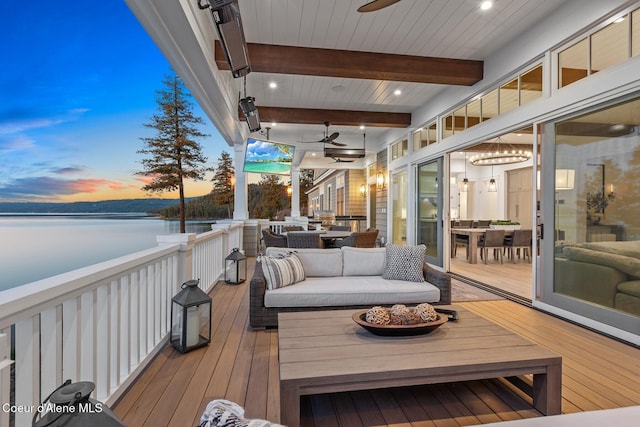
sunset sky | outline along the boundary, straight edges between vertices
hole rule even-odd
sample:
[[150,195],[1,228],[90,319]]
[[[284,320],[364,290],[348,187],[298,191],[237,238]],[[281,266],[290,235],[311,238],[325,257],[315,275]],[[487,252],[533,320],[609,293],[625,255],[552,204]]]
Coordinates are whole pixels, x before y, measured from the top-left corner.
[[[170,66],[122,0],[95,2],[55,0],[51,2],[0,1],[1,45],[0,96],[0,201],[88,201],[148,197],[140,188],[144,183],[134,172],[141,170],[141,156],[136,151],[143,147],[140,137],[153,135],[152,131],[144,127],[156,110],[155,96],[164,76],[171,73]],[[231,151],[193,99],[195,113],[208,124],[200,129],[210,137],[200,140],[209,166],[215,166],[222,150]],[[203,182],[186,182],[187,197],[207,194],[211,188],[210,176]],[[176,194],[164,193],[160,197],[176,197]]]

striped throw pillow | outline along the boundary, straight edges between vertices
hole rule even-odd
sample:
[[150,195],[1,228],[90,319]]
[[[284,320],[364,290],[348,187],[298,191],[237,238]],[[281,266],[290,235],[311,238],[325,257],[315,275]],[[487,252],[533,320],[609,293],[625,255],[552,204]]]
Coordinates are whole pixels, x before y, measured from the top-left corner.
[[278,257],[260,256],[259,260],[262,266],[263,272],[265,277],[268,290],[276,289],[296,283],[305,279],[305,274],[302,263],[296,254],[290,254]]

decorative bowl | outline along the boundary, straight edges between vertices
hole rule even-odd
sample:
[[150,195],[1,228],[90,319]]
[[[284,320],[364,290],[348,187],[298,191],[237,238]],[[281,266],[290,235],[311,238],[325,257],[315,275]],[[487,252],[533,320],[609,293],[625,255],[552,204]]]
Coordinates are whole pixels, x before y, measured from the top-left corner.
[[438,328],[440,326],[448,321],[448,317],[441,314],[438,315],[438,319],[431,322],[419,323],[411,325],[381,325],[367,322],[365,319],[368,310],[355,312],[352,317],[355,322],[356,323],[375,335],[384,336],[409,336],[427,334]]

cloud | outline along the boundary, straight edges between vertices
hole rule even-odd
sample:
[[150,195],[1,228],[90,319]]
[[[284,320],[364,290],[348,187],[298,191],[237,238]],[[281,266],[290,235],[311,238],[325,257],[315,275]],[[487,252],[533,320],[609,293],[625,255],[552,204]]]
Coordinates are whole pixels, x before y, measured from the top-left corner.
[[69,166],[71,167],[66,167],[55,169],[52,170],[53,173],[61,175],[67,175],[85,172],[86,169],[82,167],[78,166]]
[[113,190],[125,189],[125,185],[117,181],[96,178],[68,180],[52,177],[42,176],[40,177],[34,177],[14,179],[6,185],[0,186],[0,199],[23,199],[28,198],[32,199],[53,198],[58,196],[69,195],[80,193],[95,193],[106,187]]
[[0,152],[10,152],[26,150],[33,148],[35,145],[34,140],[25,136],[21,135],[16,136],[12,137],[2,137],[0,134]]
[[34,111],[24,111],[20,109],[7,110],[1,111],[0,118],[0,135],[9,135],[23,132],[27,132],[34,129],[38,129],[50,127],[67,122],[74,121],[78,119],[81,115],[91,110],[87,108],[75,108],[63,112],[44,114]]
[[5,120],[0,122],[0,135],[4,134],[6,135],[18,133],[23,132],[34,129],[48,127],[64,122],[58,119],[59,120],[40,118],[32,118],[34,119],[16,120]]

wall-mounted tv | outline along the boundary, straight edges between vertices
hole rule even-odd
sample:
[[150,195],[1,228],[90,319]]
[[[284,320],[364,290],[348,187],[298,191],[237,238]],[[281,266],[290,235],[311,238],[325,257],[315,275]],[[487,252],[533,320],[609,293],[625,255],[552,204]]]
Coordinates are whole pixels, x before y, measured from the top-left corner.
[[244,165],[244,172],[267,174],[274,174],[289,175],[295,150],[294,146],[257,139],[249,138],[247,142],[247,146]]

